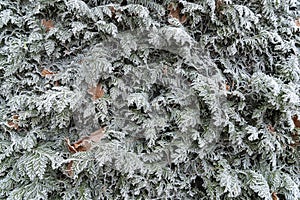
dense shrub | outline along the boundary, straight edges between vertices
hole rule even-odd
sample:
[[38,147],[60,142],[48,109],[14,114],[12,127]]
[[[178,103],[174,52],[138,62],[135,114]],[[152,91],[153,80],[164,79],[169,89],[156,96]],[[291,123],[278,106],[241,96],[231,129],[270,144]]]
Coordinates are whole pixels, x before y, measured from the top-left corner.
[[300,199],[299,152],[300,109],[299,90],[300,2],[296,0],[251,0],[151,1],[143,0],[113,1],[83,0],[2,0],[0,4],[0,103],[0,199],[214,199]]

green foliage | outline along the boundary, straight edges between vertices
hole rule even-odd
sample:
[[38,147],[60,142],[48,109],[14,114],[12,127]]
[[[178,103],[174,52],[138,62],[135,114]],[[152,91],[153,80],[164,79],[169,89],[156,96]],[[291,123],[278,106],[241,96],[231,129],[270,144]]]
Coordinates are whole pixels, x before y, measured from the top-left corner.
[[[270,199],[275,192],[280,199],[296,200],[300,198],[299,127],[293,117],[300,116],[299,81],[300,71],[299,58],[300,36],[300,2],[295,0],[280,1],[260,0],[243,1],[235,0],[169,1],[121,0],[58,0],[18,1],[2,0],[0,6],[0,199],[233,199]],[[70,152],[64,142],[67,137],[73,142],[105,126],[105,137],[88,151]],[[91,87],[101,87],[101,95],[96,98],[91,96]]]

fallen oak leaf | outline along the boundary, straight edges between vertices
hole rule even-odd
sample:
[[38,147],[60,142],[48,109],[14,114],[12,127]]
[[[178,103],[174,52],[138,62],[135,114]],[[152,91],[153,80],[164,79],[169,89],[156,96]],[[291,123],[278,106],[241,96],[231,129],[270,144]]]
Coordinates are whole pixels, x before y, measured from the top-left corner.
[[89,137],[84,137],[82,138],[74,143],[73,142],[73,146],[76,150],[78,152],[88,151],[91,147],[91,142],[92,142]]
[[184,24],[187,20],[187,16],[186,15],[182,15],[179,21],[180,21],[181,24]]
[[92,94],[92,99],[95,100],[96,100],[103,97],[104,95],[104,90],[101,85],[102,84],[98,84],[98,85],[94,87],[90,87],[88,90],[88,92],[91,96]]
[[119,9],[114,8],[116,7],[110,6],[108,7],[111,12],[111,13],[110,17],[115,20],[119,20],[118,19],[122,13],[122,11],[123,10]]

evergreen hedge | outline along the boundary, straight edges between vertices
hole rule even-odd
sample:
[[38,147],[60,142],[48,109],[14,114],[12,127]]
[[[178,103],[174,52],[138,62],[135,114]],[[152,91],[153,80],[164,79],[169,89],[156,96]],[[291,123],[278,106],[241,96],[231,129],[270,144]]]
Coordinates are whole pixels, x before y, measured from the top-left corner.
[[195,1],[99,0],[1,0],[0,8],[0,198],[16,200],[27,199],[182,199],[282,199],[295,200],[300,198],[300,167],[299,158],[300,102],[299,98],[300,84],[299,48],[300,44],[300,2],[296,0],[201,0]]

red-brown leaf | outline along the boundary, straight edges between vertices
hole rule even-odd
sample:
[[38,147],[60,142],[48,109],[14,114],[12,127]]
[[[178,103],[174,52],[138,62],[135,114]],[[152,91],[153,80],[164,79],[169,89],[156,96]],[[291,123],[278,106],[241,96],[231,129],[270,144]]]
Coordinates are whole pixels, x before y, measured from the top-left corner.
[[50,29],[54,28],[54,22],[51,20],[42,19],[41,23],[45,28],[47,33]]
[[295,114],[292,118],[293,121],[296,128],[300,128],[300,121],[298,120],[298,116],[296,115]]
[[7,126],[16,130],[20,129],[19,128],[18,121],[19,123],[18,118],[19,120],[19,115],[16,114],[12,116],[10,120],[7,121]]
[[279,200],[278,196],[277,196],[276,192],[273,192],[272,195],[272,200]]
[[98,86],[92,87],[91,86],[88,90],[88,92],[91,96],[92,94],[92,99],[95,100],[96,100],[103,97],[104,95],[104,90],[100,84],[96,85]]
[[55,74],[55,73],[45,68],[44,68],[41,73],[42,76],[45,77],[49,75],[51,75]]
[[169,17],[175,18],[182,24],[186,22],[187,20],[187,19],[186,15],[182,14],[181,11],[181,7],[180,9],[179,4],[171,3],[170,3],[168,7],[169,12],[170,10],[169,15]]
[[90,134],[90,136],[85,136],[81,138],[72,144],[70,144],[70,142],[68,138],[66,140],[67,145],[68,149],[71,153],[81,152],[83,151],[87,151],[91,149],[92,145],[92,143],[96,143],[100,141],[103,137],[104,136],[105,128],[100,128],[100,129]]
[[300,28],[300,18],[297,18],[295,21],[295,23],[296,27]]
[[70,161],[67,165],[66,171],[68,175],[72,177],[74,173],[73,172],[72,165],[73,167],[73,161]]

